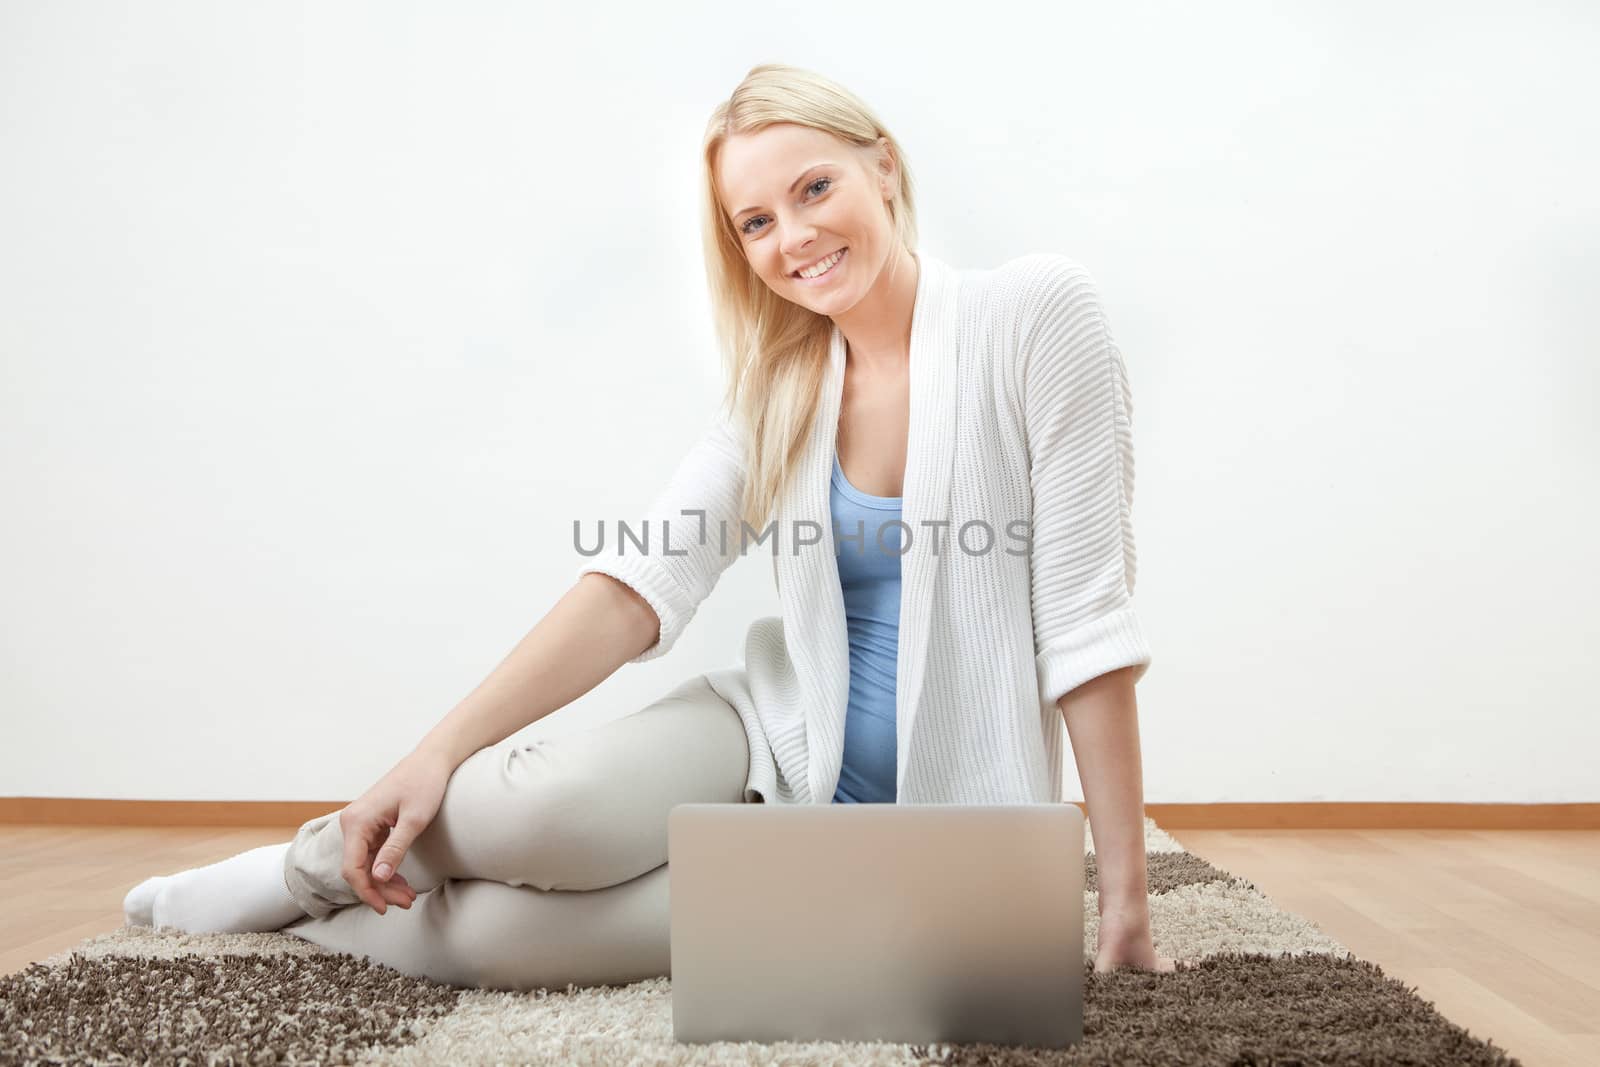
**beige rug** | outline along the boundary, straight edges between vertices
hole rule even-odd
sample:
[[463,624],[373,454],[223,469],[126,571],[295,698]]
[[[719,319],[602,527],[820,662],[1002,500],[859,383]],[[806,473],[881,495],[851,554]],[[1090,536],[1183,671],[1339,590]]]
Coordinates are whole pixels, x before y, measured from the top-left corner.
[[517,993],[456,988],[410,977],[350,954],[332,954],[287,933],[193,936],[138,927],[101,935],[0,981],[0,1064],[523,1064],[1152,1065],[1519,1064],[1501,1048],[1442,1016],[1412,989],[1358,958],[1306,919],[1279,909],[1252,884],[1206,863],[1147,819],[1148,870],[1152,924],[1157,953],[1198,962],[1175,973],[1091,970],[1098,936],[1093,838],[1086,839],[1084,1042],[1068,1051],[982,1044],[936,1046],[846,1042],[674,1044],[669,979],[663,977],[621,986]]

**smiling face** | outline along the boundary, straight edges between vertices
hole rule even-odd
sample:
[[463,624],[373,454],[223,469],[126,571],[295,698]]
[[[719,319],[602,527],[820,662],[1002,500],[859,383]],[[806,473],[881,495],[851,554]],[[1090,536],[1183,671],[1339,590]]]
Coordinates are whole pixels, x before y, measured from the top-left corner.
[[886,157],[850,144],[822,131],[790,123],[777,123],[753,133],[732,135],[722,145],[716,160],[718,194],[752,270],[779,296],[824,315],[836,316],[850,308],[870,290],[895,247],[896,237],[885,203],[897,190],[897,174]]

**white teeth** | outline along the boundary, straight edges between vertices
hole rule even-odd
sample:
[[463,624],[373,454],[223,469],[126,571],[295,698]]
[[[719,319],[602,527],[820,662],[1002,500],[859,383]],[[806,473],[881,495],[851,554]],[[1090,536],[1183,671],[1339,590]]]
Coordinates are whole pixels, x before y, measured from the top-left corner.
[[835,264],[842,256],[845,249],[841,249],[814,266],[798,272],[798,276],[809,279],[823,274]]

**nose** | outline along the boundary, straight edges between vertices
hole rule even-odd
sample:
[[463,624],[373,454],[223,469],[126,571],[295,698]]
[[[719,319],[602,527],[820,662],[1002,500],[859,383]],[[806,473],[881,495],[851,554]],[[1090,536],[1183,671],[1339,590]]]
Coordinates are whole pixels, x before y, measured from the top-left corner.
[[787,263],[799,266],[808,261],[815,246],[816,239],[814,226],[795,224],[781,233],[780,248]]

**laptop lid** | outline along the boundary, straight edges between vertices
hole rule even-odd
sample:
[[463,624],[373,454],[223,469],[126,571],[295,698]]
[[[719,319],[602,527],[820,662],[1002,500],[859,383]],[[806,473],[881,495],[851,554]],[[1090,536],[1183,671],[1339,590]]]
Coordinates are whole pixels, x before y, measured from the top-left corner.
[[793,805],[688,803],[671,808],[668,831],[673,1036],[679,1041],[800,1041],[977,1042],[1063,1048],[1082,1040],[1084,839],[1083,812],[1072,804],[974,805]]

